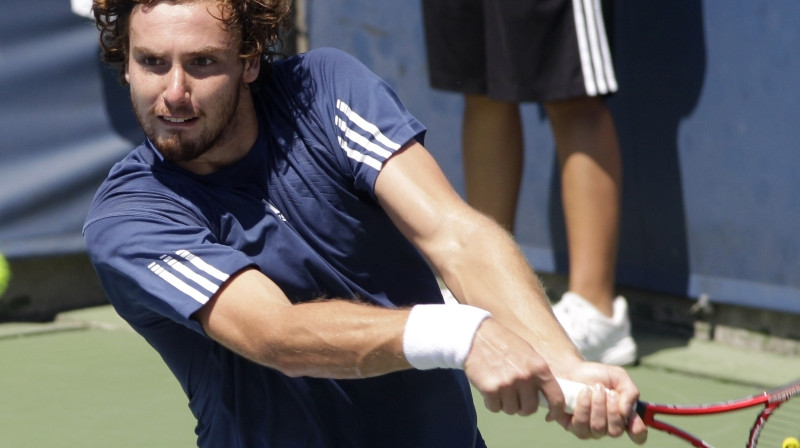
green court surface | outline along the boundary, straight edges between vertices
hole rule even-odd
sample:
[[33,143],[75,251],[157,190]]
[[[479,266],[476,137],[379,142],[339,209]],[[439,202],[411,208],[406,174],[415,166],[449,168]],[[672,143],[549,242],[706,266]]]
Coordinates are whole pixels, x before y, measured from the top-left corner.
[[[63,448],[196,447],[193,431],[194,423],[182,391],[156,353],[106,306],[62,314],[51,324],[0,324],[0,357],[3,361],[0,371],[0,448]],[[714,344],[637,334],[643,356],[641,365],[628,369],[647,400],[679,403],[693,403],[731,399],[756,392],[756,385],[772,386],[792,380],[800,371],[800,360],[724,347]],[[480,427],[489,446],[495,448],[636,446],[626,439],[580,441],[556,425],[544,422],[544,411],[527,418],[486,412],[480,398],[476,397]],[[708,417],[678,420],[685,428],[703,435],[719,448],[742,446],[755,414],[751,410],[731,417]],[[676,439],[651,431],[648,447],[690,446]]]

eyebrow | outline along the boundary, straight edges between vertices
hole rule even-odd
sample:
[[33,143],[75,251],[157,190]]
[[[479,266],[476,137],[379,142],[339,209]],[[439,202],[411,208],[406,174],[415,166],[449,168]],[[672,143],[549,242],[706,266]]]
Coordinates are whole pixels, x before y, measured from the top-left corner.
[[[229,51],[227,48],[216,46],[209,45],[200,49],[188,53],[189,58],[194,58],[201,57],[209,55],[216,55],[221,53],[225,53]],[[152,55],[158,57],[160,57],[164,55],[145,47],[137,46],[132,48],[132,53],[145,54]]]

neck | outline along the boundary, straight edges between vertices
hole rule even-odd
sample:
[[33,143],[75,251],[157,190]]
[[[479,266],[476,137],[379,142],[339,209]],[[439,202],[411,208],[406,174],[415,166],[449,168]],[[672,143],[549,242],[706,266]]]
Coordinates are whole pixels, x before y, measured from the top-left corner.
[[215,172],[238,161],[247,155],[258,138],[259,126],[254,104],[249,89],[243,89],[235,115],[224,132],[214,146],[200,156],[193,160],[179,163],[180,166],[189,171],[199,175],[207,175]]

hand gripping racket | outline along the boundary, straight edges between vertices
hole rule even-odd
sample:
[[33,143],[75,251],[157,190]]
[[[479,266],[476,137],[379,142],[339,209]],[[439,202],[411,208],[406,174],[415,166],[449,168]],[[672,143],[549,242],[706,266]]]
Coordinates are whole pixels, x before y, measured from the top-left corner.
[[[789,401],[800,393],[800,379],[784,386],[744,398],[716,403],[691,405],[661,404],[643,401],[638,401],[634,408],[635,412],[641,417],[646,425],[682,439],[699,448],[714,448],[711,444],[675,426],[656,419],[660,415],[685,416],[694,416],[718,414],[750,408],[761,408],[749,433],[745,448],[800,448],[800,400]],[[569,380],[558,379],[566,400],[566,410],[569,414],[576,408],[578,394],[589,386]],[[546,401],[540,393],[540,401],[546,405]]]

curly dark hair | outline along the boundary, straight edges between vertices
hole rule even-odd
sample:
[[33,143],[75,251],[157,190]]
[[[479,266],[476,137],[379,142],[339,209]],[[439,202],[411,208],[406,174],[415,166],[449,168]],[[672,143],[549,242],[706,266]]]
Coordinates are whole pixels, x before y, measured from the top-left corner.
[[[219,5],[218,18],[231,30],[239,30],[241,34],[240,58],[245,59],[260,55],[263,63],[260,78],[266,75],[268,63],[281,54],[278,48],[282,46],[281,32],[289,26],[291,13],[291,0],[217,0]],[[131,12],[136,5],[152,5],[164,1],[173,3],[190,2],[195,0],[94,0],[92,8],[96,25],[100,33],[99,38],[103,61],[117,69],[120,82],[125,84],[124,76],[129,48],[129,35],[128,28]]]

